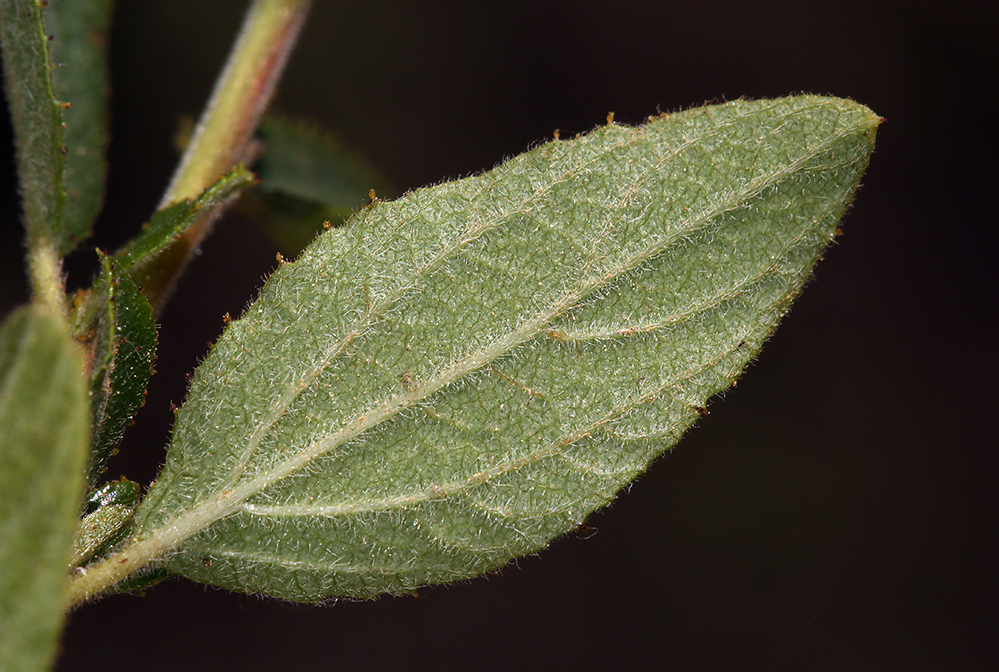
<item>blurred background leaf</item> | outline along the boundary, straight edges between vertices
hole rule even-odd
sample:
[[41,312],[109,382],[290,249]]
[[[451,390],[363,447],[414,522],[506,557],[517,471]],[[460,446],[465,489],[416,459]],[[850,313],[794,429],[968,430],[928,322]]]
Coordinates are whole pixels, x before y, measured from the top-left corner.
[[110,90],[106,58],[113,0],[58,0],[48,3],[44,16],[46,29],[53,37],[50,43],[53,88],[57,99],[72,105],[62,113],[65,124],[64,139],[67,150],[63,184],[66,192],[63,214],[64,226],[72,235],[61,251],[66,253],[90,235],[103,200],[107,170],[106,153],[109,140],[107,107]]
[[246,192],[237,204],[237,211],[251,220],[273,239],[280,252],[289,258],[294,257],[327,225],[337,227],[369,201],[372,191],[382,198],[391,196],[387,181],[359,154],[346,148],[340,140],[310,122],[272,115],[264,118],[257,132],[257,138],[261,144],[261,155],[252,167],[260,182],[257,188]]

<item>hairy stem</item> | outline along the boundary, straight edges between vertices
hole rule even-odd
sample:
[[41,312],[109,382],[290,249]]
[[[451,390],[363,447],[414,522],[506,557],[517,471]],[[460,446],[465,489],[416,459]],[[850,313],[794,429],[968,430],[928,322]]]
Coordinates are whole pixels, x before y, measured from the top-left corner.
[[29,249],[27,255],[28,266],[33,295],[36,302],[42,303],[52,308],[60,315],[66,316],[65,297],[65,289],[62,274],[61,259],[53,245],[46,240],[35,240]]
[[[226,66],[172,180],[159,205],[160,209],[182,200],[195,197],[238,163],[248,160],[248,144],[263,112],[267,106],[306,17],[312,0],[254,0]],[[194,250],[198,247],[218,217],[218,212],[210,212],[195,223],[163,253],[154,268],[140,282],[147,297],[156,310],[160,309]]]
[[225,517],[237,508],[238,502],[216,498],[200,505],[170,526],[157,530],[145,537],[134,541],[117,553],[90,567],[87,572],[73,578],[68,587],[65,604],[67,611],[96,596],[125,579],[131,574],[170,552],[188,538],[221,517]]

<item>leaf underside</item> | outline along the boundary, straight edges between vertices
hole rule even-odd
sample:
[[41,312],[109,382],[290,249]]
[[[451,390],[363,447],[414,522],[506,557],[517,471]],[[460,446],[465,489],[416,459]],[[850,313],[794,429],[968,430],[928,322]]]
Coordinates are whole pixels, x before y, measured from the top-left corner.
[[683,436],[712,395],[730,387],[776,325],[830,241],[868,162],[879,120],[866,108],[845,100],[806,96],[769,101],[737,101],[657,118],[638,128],[609,125],[571,142],[550,142],[478,176],[418,191],[366,209],[345,228],[326,232],[295,263],[280,265],[242,319],[231,324],[195,375],[187,402],[178,416],[166,466],[137,513],[138,538],[176,546],[163,565],[196,581],[308,603],[334,596],[366,597],[474,576],[538,549],[584,520]]

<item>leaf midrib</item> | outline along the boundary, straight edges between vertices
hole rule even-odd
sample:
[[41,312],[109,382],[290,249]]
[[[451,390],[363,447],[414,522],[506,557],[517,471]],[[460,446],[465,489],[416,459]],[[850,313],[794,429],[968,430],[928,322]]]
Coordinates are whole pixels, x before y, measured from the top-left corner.
[[[433,487],[419,493],[333,505],[258,505],[244,502],[238,509],[253,516],[278,516],[282,517],[311,516],[333,517],[375,511],[400,510],[424,502],[462,492],[512,470],[516,470],[536,461],[561,453],[564,447],[575,443],[592,434],[601,427],[623,417],[649,399],[658,397],[671,387],[677,389],[680,384],[712,368],[741,347],[737,343],[695,369],[689,370],[671,380],[635,394],[628,404],[615,408],[584,430],[571,434],[543,449],[535,450],[516,460],[502,463],[493,469],[476,473],[472,477]],[[747,287],[776,272],[787,252],[798,247],[806,239],[807,229],[803,229],[801,233],[784,246],[774,262],[765,270],[745,277],[724,291],[708,296],[701,302],[654,325],[629,332],[627,336],[659,330],[715,308],[741,294]],[[823,219],[835,209],[836,204],[832,203],[819,219]],[[618,331],[605,337],[612,338],[625,336]]]
[[[452,256],[509,219],[530,211],[533,204],[540,202],[558,186],[581,174],[610,154],[638,141],[638,136],[632,136],[625,142],[614,143],[588,161],[545,185],[523,201],[520,207],[513,208],[491,221],[471,218],[466,234],[451,245],[445,247],[426,264],[415,272],[409,282],[402,284],[382,300],[371,306],[363,318],[340,339],[329,348],[322,359],[299,379],[296,384],[288,388],[250,436],[246,448],[231,470],[222,491],[231,489],[237,482],[271,428],[278,422],[292,404],[311,384],[355,340],[361,337],[410,291],[419,286],[421,280],[440,268]],[[777,105],[773,103],[769,106],[750,110],[714,127],[707,133],[685,141],[663,156],[654,168],[659,167],[682,152],[704,142],[724,129],[735,125],[747,117],[763,114]],[[467,200],[474,202],[488,185],[484,185]],[[619,200],[624,203],[627,195],[633,191],[637,181],[626,189],[626,195]],[[655,171],[651,169],[644,173],[642,182]],[[588,266],[595,261],[595,251],[591,251],[591,257]]]

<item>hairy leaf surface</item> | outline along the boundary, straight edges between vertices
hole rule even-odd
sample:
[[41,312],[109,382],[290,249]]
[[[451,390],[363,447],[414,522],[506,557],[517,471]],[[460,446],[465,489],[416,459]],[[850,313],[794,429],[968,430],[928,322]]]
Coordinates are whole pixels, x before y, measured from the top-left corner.
[[61,107],[53,94],[47,36],[42,21],[43,5],[35,0],[0,0],[0,44],[2,48],[4,79],[4,96],[9,106],[14,135],[19,182],[29,247],[44,241],[64,251],[74,236],[63,228],[62,213],[64,199],[63,176],[66,148],[63,141]]
[[93,489],[105,470],[108,459],[114,454],[125,430],[134,415],[144,403],[147,384],[152,374],[156,353],[157,336],[152,308],[128,274],[122,271],[116,259],[101,255],[102,269],[82,307],[81,323],[76,327],[77,337],[89,348],[90,396],[92,412],[92,455],[90,465],[90,485]]
[[61,317],[41,306],[27,306],[12,313],[0,327],[0,669],[12,671],[47,670],[51,664],[63,616],[63,603],[85,478],[88,431],[88,411],[82,357]]
[[165,567],[201,582],[305,602],[340,596],[367,597],[475,575],[533,551],[580,523],[679,439],[713,395],[731,385],[779,321],[832,237],[868,162],[879,120],[867,108],[835,98],[798,97],[769,101],[740,101],[664,116],[635,129],[611,124],[573,141],[551,142],[478,176],[418,191],[365,209],[346,228],[325,232],[295,263],[280,265],[243,317],[230,325],[197,373],[177,421],[165,468],[137,513],[138,540],[168,552]]
[[64,114],[66,125],[64,135],[67,152],[64,179],[66,195],[63,215],[64,227],[68,235],[60,252],[66,254],[79,241],[88,237],[101,206],[107,169],[105,155],[108,142],[107,99],[109,88],[106,63],[108,33],[113,4],[112,0],[74,0],[48,3],[46,25],[51,34],[52,85],[58,98],[72,105]]

